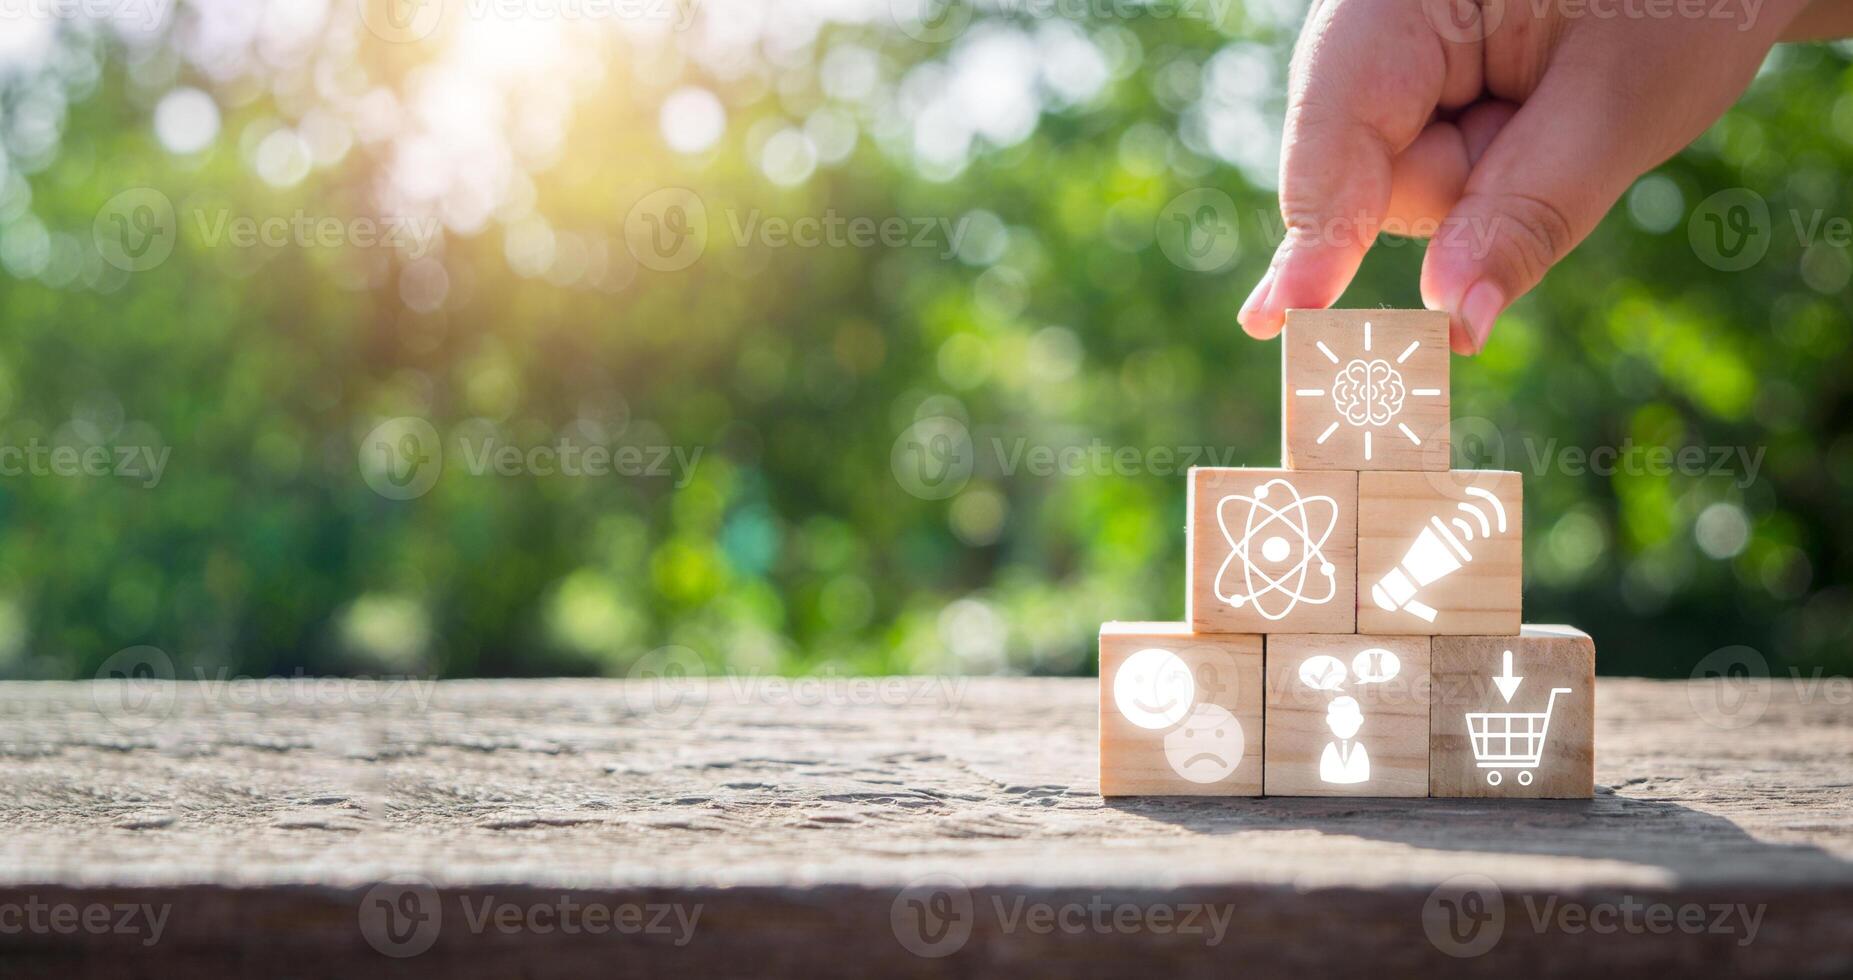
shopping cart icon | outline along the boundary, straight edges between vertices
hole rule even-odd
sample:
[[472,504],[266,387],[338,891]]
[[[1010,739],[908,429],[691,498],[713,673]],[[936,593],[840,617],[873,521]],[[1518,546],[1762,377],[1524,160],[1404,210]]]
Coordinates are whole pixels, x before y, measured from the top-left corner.
[[1512,712],[1468,712],[1466,718],[1473,751],[1479,768],[1488,770],[1486,778],[1489,785],[1497,786],[1502,782],[1504,769],[1520,769],[1516,779],[1520,785],[1530,785],[1534,779],[1531,770],[1539,766],[1551,716],[1558,695],[1573,693],[1570,688],[1552,688],[1545,712],[1538,713]]

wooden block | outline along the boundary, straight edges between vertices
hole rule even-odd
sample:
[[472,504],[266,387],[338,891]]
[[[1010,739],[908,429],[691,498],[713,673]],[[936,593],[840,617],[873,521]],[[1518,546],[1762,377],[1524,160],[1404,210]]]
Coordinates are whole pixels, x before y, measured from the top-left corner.
[[1513,471],[1369,472],[1359,474],[1359,605],[1357,619],[1359,632],[1437,635],[1517,635],[1521,620],[1522,550],[1522,478]]
[[1448,321],[1446,313],[1417,310],[1289,310],[1283,334],[1283,439],[1286,467],[1296,470],[1447,470],[1450,464],[1449,429],[1450,411]]
[[1348,472],[1293,472],[1261,469],[1193,468],[1190,472],[1189,504],[1187,621],[1198,632],[1264,633],[1268,632],[1351,633],[1356,625],[1357,474]]
[[1350,635],[1269,635],[1266,639],[1267,680],[1264,789],[1269,796],[1423,797],[1429,793],[1430,640],[1426,637]]
[[[1570,626],[1524,626],[1519,636],[1439,636],[1432,640],[1433,703],[1431,716],[1430,793],[1438,797],[1587,798],[1593,797],[1595,648],[1590,636]],[[1487,735],[1476,743],[1473,731]]]
[[1262,790],[1262,687],[1263,639],[1259,635],[1195,634],[1183,623],[1133,623],[1104,623],[1100,633],[1099,778],[1102,796],[1154,795],[1259,796]]

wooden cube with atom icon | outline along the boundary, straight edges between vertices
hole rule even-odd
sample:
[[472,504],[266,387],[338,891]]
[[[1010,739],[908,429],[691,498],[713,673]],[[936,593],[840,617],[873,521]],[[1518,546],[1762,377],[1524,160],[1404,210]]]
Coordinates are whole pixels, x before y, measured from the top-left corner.
[[1291,310],[1283,334],[1283,442],[1286,467],[1295,470],[1445,470],[1450,467],[1448,318],[1445,313],[1417,310]]
[[1191,469],[1188,492],[1187,621],[1199,632],[1262,633],[1350,633],[1356,627],[1358,473],[1325,471],[1304,472],[1220,467]]

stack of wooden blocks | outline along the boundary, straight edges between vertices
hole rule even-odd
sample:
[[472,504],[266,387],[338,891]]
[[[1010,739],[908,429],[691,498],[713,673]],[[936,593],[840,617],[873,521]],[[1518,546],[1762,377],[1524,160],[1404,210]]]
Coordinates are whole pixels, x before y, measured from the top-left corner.
[[1451,469],[1448,322],[1445,314],[1422,311],[1292,311],[1282,338],[1284,469],[1196,468],[1189,473],[1187,623],[1105,623],[1100,634],[1100,784],[1103,795],[1462,797],[1590,797],[1593,793],[1594,645],[1573,627],[1521,626],[1522,488],[1518,472]]

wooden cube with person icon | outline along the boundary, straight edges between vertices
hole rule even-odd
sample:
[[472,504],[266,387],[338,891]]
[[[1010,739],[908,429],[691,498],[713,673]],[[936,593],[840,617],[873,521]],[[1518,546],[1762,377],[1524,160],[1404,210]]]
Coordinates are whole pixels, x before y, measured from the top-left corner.
[[1429,795],[1429,639],[1425,637],[1269,634],[1266,641],[1265,757],[1264,790],[1268,795],[1317,796],[1414,797]]

